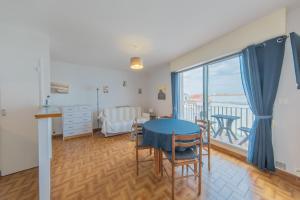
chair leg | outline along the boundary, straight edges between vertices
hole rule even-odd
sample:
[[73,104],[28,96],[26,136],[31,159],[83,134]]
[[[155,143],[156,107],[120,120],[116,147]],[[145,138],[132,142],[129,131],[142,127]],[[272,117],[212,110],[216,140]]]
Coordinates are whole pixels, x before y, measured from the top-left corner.
[[163,155],[161,150],[160,152],[160,167],[161,177],[163,177]]
[[198,163],[199,170],[198,177],[198,197],[201,193],[201,186],[202,172],[202,154],[200,154],[200,159]]
[[194,172],[195,180],[196,180],[198,172],[197,167],[197,162],[194,162]]
[[150,149],[149,152],[150,150],[150,155],[152,155],[152,148],[150,148]]
[[174,189],[175,185],[175,167],[173,163],[172,164],[172,200],[174,200],[174,196],[175,188]]
[[138,150],[136,147],[136,166],[137,164],[136,168],[137,172],[136,170],[137,176],[139,176],[139,161],[138,154]]
[[199,169],[197,170],[199,171],[198,174],[198,197],[201,193],[201,189],[202,175],[202,156],[203,158],[202,151],[203,146],[202,141],[202,136],[201,138],[199,147],[199,151],[198,166]]
[[184,173],[184,165],[181,166],[182,170],[182,177]]
[[211,168],[211,150],[209,145],[208,147],[208,168],[209,172]]

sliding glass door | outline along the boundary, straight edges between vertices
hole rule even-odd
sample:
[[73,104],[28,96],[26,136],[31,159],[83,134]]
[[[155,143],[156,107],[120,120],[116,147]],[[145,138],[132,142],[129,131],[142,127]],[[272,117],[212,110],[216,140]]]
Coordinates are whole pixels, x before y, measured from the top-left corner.
[[181,83],[182,83],[181,88],[182,86],[181,101],[182,103],[181,108],[180,117],[186,120],[193,121],[194,121],[196,116],[199,117],[203,117],[204,113],[204,108],[203,77],[203,67],[199,67],[192,70],[189,70],[185,72],[183,72],[181,78],[182,78]]
[[210,120],[212,124],[211,129],[211,135],[214,140],[224,143],[242,148],[247,150],[247,146],[249,132],[249,128],[251,128],[254,117],[248,105],[243,89],[240,72],[240,66],[239,55],[232,56],[222,59],[182,72],[181,78],[182,76],[181,85],[182,89],[181,100],[181,113],[180,117],[185,120],[194,121],[195,117],[202,119],[206,119]]

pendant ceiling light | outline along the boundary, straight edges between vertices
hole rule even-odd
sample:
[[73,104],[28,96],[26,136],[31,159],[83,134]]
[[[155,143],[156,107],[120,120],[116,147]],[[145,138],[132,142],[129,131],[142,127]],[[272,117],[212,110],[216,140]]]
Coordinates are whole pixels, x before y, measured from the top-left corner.
[[142,69],[143,69],[144,65],[143,67],[143,62],[141,58],[139,57],[132,57],[130,60],[130,68],[135,70]]

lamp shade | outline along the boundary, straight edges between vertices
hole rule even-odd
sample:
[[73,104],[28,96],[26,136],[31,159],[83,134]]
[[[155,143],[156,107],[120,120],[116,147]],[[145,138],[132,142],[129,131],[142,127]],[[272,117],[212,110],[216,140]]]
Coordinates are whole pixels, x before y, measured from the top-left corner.
[[133,69],[143,69],[144,65],[143,67],[143,62],[141,58],[139,57],[132,57],[130,60],[130,68]]

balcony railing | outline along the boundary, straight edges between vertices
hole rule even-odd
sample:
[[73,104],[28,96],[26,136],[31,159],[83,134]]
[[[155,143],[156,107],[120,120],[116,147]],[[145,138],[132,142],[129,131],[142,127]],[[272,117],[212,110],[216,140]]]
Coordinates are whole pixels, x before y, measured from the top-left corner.
[[[215,132],[219,129],[219,125],[215,117],[212,117],[212,115],[226,115],[235,116],[239,119],[234,120],[231,127],[232,131],[239,140],[232,143],[237,144],[242,140],[246,135],[238,128],[245,127],[251,128],[254,120],[254,116],[250,108],[246,105],[234,105],[226,106],[229,105],[224,103],[224,106],[220,102],[216,105],[209,105],[207,113],[208,118],[212,123],[212,129],[211,134],[214,135],[214,130]],[[184,102],[183,107],[182,118],[194,122],[196,115],[198,119],[205,119],[205,112],[203,107],[201,104]],[[229,143],[225,133],[223,133],[223,136],[214,138],[224,142]],[[247,147],[247,143],[243,143],[243,147]]]

